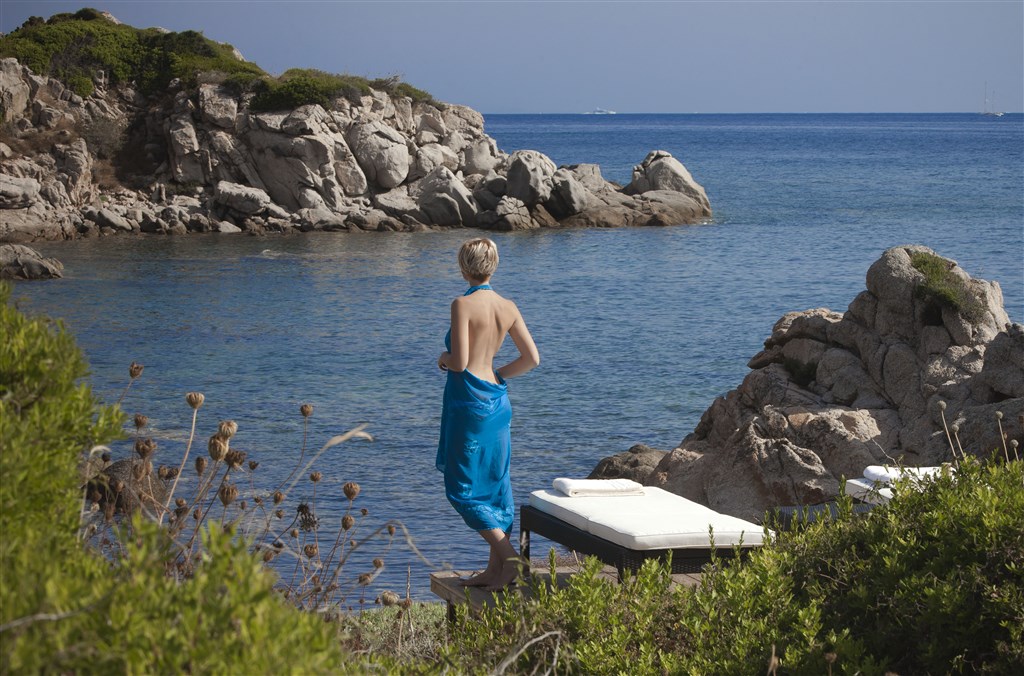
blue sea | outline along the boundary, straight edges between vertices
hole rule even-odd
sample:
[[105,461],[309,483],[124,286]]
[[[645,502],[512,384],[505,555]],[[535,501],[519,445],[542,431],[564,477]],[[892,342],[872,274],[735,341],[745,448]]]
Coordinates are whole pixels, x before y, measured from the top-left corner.
[[[976,276],[1000,282],[1011,319],[1024,322],[1024,116],[984,117],[977,114],[767,115],[486,115],[486,129],[503,150],[538,149],[559,164],[598,163],[606,178],[625,184],[649,150],[664,149],[683,162],[709,195],[715,217],[703,225],[612,230],[551,230],[493,235],[502,253],[495,289],[517,301],[539,346],[543,365],[509,385],[513,406],[513,483],[518,502],[559,476],[585,477],[600,459],[640,443],[671,450],[691,431],[713,399],[738,385],[776,320],[786,312],[821,307],[842,311],[863,288],[866,270],[888,246],[926,244]],[[201,390],[207,397],[199,416],[200,449],[221,419],[235,419],[240,430],[232,444],[262,463],[252,477],[257,491],[273,486],[292,470],[302,447],[301,403],[313,403],[307,458],[334,435],[364,423],[375,441],[353,441],[328,449],[316,467],[325,475],[315,494],[323,523],[335,525],[344,506],[340,484],[356,480],[363,488],[356,505],[369,509],[357,532],[364,535],[393,518],[405,524],[428,563],[397,540],[374,587],[404,592],[409,571],[414,598],[430,598],[428,571],[437,566],[482,567],[486,548],[447,504],[434,460],[444,377],[436,368],[451,299],[464,291],[454,254],[472,232],[452,232],[112,238],[37,245],[38,249],[65,262],[64,280],[15,285],[20,308],[64,319],[89,359],[93,389],[106,402],[116,401],[126,386],[130,361],[143,363],[146,371],[125,396],[124,409],[149,415],[159,448],[156,462],[171,464],[183,453],[190,417],[183,393]],[[354,577],[388,546],[375,539],[355,553],[344,574]],[[312,496],[312,485],[304,480],[288,499],[290,507]],[[128,455],[128,444],[115,444],[115,455]]]

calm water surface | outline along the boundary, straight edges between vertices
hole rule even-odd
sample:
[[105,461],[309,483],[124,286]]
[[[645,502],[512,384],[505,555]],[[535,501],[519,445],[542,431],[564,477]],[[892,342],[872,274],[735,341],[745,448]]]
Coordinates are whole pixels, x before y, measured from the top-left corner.
[[[513,405],[513,483],[518,501],[558,476],[586,476],[600,458],[642,443],[669,450],[690,432],[713,399],[739,384],[775,321],[785,312],[823,306],[842,311],[863,287],[866,268],[889,246],[919,242],[955,259],[972,275],[1000,281],[1012,320],[1024,320],[1024,118],[1019,114],[993,120],[976,115],[870,115],[500,116],[486,116],[487,130],[504,150],[539,149],[559,164],[598,162],[607,178],[625,183],[649,149],[666,149],[682,161],[707,190],[716,216],[710,224],[660,229],[552,231],[494,235],[503,257],[494,287],[517,301],[541,350],[542,366],[509,386]],[[65,262],[64,280],[16,285],[21,307],[64,319],[89,358],[95,392],[114,402],[127,382],[127,363],[139,360],[147,369],[126,397],[125,410],[150,415],[165,463],[181,455],[188,430],[187,390],[206,393],[198,427],[204,440],[222,418],[233,418],[241,429],[234,444],[262,463],[255,475],[258,486],[272,486],[291,471],[302,445],[301,403],[313,403],[309,444],[315,450],[333,435],[365,422],[376,439],[332,447],[318,465],[326,477],[317,490],[323,520],[337,519],[342,507],[340,484],[352,480],[363,485],[358,504],[370,509],[363,532],[392,518],[403,521],[433,565],[476,566],[486,559],[482,539],[468,530],[444,499],[442,478],[433,467],[444,377],[436,368],[451,299],[464,290],[454,253],[469,233],[147,237],[41,244],[36,248]],[[403,590],[410,565],[414,597],[429,597],[428,566],[396,544],[378,586]],[[354,576],[385,544],[374,543],[348,568]],[[312,494],[305,481],[289,501]]]

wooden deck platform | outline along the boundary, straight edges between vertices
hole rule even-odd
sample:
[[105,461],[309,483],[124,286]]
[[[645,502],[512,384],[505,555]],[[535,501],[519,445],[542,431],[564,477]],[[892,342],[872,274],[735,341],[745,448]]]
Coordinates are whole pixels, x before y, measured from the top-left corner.
[[[476,587],[464,587],[458,583],[460,579],[477,571],[439,571],[430,574],[430,591],[447,603],[449,621],[455,621],[455,606],[468,602],[473,612],[478,612],[484,607],[493,607],[502,594],[517,593],[529,596],[533,591],[528,583],[519,584],[504,592],[488,592]],[[672,575],[674,584],[690,587],[700,583],[701,573],[678,573]],[[578,568],[565,566],[556,568],[556,576],[555,583],[560,587],[565,586],[571,576],[577,572]],[[551,576],[549,567],[539,565],[533,568],[531,575],[550,584]],[[614,567],[606,566],[599,575],[617,583],[618,575]]]

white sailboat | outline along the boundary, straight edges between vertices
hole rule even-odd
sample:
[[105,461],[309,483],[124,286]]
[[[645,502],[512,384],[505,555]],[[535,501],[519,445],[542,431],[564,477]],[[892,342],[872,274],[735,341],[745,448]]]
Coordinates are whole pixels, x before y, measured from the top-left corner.
[[995,91],[993,89],[993,93],[991,103],[988,96],[987,85],[987,80],[985,83],[985,88],[983,108],[981,114],[985,116],[996,117],[1002,117],[1005,113],[994,110]]

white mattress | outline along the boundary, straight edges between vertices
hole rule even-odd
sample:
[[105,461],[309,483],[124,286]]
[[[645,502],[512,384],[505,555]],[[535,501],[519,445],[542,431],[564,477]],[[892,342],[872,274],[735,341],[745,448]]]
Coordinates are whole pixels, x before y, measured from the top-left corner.
[[937,476],[945,470],[952,471],[949,467],[936,466],[928,467],[895,467],[875,465],[866,466],[863,474],[865,479],[887,485],[901,478],[906,478],[919,481]]
[[707,548],[710,542],[709,527],[713,527],[715,546],[728,547],[741,543],[746,546],[760,546],[763,541],[763,528],[756,524],[716,512],[707,507],[655,487],[644,487],[645,494],[641,496],[589,497],[569,497],[554,490],[537,490],[530,495],[529,504],[536,509],[568,523],[582,530],[632,550]]
[[862,502],[874,505],[881,505],[886,503],[893,498],[892,489],[865,478],[860,478],[856,479],[848,479],[845,484],[845,493],[853,498]]

